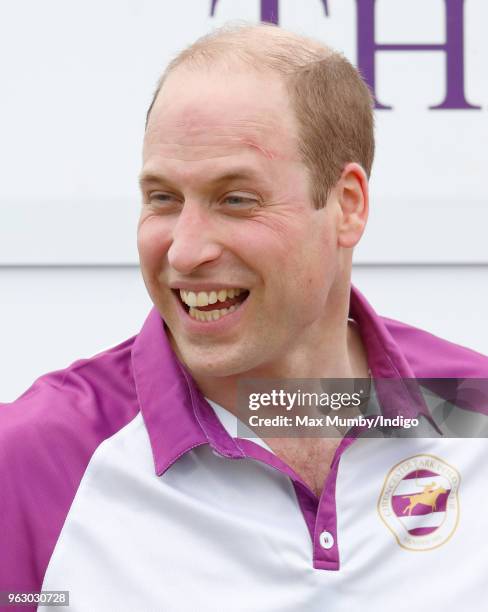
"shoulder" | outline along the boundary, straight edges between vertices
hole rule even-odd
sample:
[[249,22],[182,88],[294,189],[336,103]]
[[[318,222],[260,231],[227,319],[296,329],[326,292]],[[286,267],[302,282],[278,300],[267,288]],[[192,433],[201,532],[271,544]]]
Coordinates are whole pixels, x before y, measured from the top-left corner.
[[471,349],[439,337],[425,330],[385,317],[380,317],[383,323],[401,350],[417,378],[488,378],[488,357]]
[[40,589],[44,572],[65,518],[90,458],[101,443],[125,426],[139,412],[131,364],[131,348],[135,338],[130,338],[119,345],[87,359],[78,360],[65,369],[43,375],[15,401],[0,405],[0,510],[4,529],[0,530],[0,587]]
[[137,401],[132,374],[130,354],[133,337],[116,346],[89,358],[77,360],[67,368],[48,373],[38,378],[24,393],[11,403],[0,403],[0,449],[10,444],[21,452],[34,454],[41,448],[74,436],[80,444],[93,438],[99,439],[114,432],[137,411]]

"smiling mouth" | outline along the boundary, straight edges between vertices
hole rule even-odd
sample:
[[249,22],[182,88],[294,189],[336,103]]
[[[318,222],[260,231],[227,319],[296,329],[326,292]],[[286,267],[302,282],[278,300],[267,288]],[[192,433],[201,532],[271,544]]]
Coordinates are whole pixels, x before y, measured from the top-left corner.
[[230,289],[224,288],[219,290],[207,292],[203,291],[196,292],[184,290],[174,290],[174,292],[191,318],[203,322],[207,322],[216,321],[223,317],[232,313],[239,308],[249,295],[249,290],[240,288],[234,288]]

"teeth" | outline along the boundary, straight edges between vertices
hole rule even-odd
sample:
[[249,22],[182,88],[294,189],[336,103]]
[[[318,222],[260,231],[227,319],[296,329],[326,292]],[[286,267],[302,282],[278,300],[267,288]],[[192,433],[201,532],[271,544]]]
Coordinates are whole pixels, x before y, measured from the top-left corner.
[[197,295],[197,306],[207,306],[209,302],[209,297],[207,293],[205,292],[199,292]]
[[204,292],[206,291],[199,291],[198,293],[191,291],[180,290],[179,292],[182,301],[192,308],[210,305],[218,302],[224,302],[228,299],[232,299],[240,295],[245,290],[238,288],[233,288],[229,289],[222,289],[218,291]]
[[202,311],[190,306],[189,315],[193,318],[199,321],[205,322],[216,321],[222,317],[235,311],[240,305],[234,305],[227,309],[216,309],[208,311]]
[[197,306],[197,297],[195,293],[193,292],[184,292],[180,289],[180,296],[181,298],[188,306],[193,307]]

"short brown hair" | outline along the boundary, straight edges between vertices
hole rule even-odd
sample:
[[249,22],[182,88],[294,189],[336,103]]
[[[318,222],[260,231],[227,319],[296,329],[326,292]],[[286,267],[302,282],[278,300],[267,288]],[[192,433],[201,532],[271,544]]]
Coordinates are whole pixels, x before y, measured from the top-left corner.
[[254,25],[235,23],[220,28],[202,37],[178,54],[169,64],[159,81],[146,117],[146,125],[156,99],[168,75],[180,65],[207,65],[218,62],[240,61],[255,70],[271,70],[283,76],[299,126],[299,148],[303,161],[311,173],[312,200],[316,208],[324,207],[331,189],[340,177],[343,169],[348,162],[358,162],[370,177],[374,154],[373,99],[370,90],[358,72],[344,56],[318,41],[286,31],[272,24]]

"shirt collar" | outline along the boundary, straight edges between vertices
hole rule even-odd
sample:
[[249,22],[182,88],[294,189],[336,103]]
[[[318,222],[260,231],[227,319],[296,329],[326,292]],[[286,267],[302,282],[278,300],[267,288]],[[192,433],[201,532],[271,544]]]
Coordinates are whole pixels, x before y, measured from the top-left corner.
[[351,285],[349,316],[356,320],[366,350],[369,367],[375,382],[376,394],[384,415],[388,417],[402,416],[406,418],[425,417],[437,429],[431,418],[430,413],[419,385],[416,381],[416,377],[401,349],[388,330],[383,320],[377,314],[361,293]]
[[244,455],[230,435],[222,427],[215,413],[205,400],[189,373],[176,357],[171,347],[164,327],[164,323],[157,309],[153,307],[133,345],[131,355],[136,391],[142,415],[148,432],[157,474],[160,475],[182,455],[192,448],[207,443],[220,453],[230,457],[240,457]]
[[[182,455],[191,449],[203,444],[208,444],[220,454],[232,458],[242,458],[246,456],[241,447],[222,425],[214,411],[205,399],[185,366],[179,362],[172,349],[166,333],[164,323],[157,309],[153,307],[133,345],[131,355],[136,391],[142,415],[148,432],[157,475],[161,475]],[[421,393],[415,394],[409,386],[403,384],[403,379],[415,379],[414,373],[383,322],[359,291],[351,285],[349,316],[358,323],[360,333],[366,349],[369,366],[376,385],[378,398],[387,416],[401,415],[408,417],[429,414]],[[399,383],[383,389],[376,379],[400,379]]]

